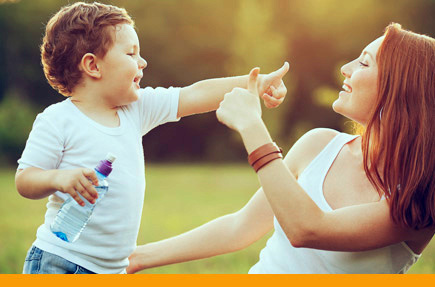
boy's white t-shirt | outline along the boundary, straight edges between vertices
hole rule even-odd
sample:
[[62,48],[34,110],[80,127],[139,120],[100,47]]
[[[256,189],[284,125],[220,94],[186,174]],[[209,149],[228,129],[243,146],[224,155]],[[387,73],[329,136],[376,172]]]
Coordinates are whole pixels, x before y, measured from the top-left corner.
[[37,116],[22,155],[18,162],[18,169],[34,167],[46,170],[55,169],[93,168],[111,151],[117,158],[113,165],[113,170],[107,179],[109,190],[104,197],[96,206],[88,224],[76,242],[69,243],[57,238],[50,230],[50,226],[63,202],[65,194],[58,192],[48,198],[45,222],[38,229],[34,245],[43,250],[57,255],[97,273],[123,273],[128,265],[128,257],[135,249],[142,211],[145,189],[145,168],[142,141],[142,136],[157,126],[167,122],[178,121],[177,114],[180,88],[146,88],[139,91],[139,100],[119,109],[120,127],[110,128],[93,121],[85,115],[68,99],[50,106]]

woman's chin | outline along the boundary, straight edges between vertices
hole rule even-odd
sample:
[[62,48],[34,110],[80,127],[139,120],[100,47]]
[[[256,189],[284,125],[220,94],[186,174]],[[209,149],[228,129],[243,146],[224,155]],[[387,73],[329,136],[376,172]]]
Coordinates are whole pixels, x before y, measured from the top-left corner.
[[337,99],[333,102],[332,107],[333,111],[337,113],[340,113],[340,99]]
[[340,100],[341,99],[336,99],[332,105],[332,108],[334,112],[343,116],[349,118],[348,114],[344,108]]

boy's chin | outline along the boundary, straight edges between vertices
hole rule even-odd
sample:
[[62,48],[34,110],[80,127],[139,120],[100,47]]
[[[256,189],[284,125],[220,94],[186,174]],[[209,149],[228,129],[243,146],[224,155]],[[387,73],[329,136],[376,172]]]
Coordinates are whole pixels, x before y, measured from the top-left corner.
[[137,89],[134,94],[132,102],[134,102],[138,100],[140,95],[139,93],[139,89]]
[[118,103],[117,106],[125,106],[130,104],[138,100],[138,96],[133,96],[129,98],[124,100],[123,101]]
[[126,105],[136,101],[139,99],[139,91],[137,88],[137,90],[130,94],[130,96],[124,105]]

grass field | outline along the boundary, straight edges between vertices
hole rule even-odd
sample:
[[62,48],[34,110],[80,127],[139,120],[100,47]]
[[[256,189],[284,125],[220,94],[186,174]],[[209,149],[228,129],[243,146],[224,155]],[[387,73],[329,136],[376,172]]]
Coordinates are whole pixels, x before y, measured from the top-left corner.
[[[196,165],[157,165],[149,164],[146,171],[147,181],[147,189],[138,244],[159,240],[188,230],[219,216],[236,211],[244,205],[258,188],[257,178],[248,165],[224,165],[218,166]],[[15,191],[14,182],[14,170],[2,169],[0,175],[0,273],[21,273],[22,267],[27,250],[34,240],[37,227],[43,222],[45,210],[46,199],[35,201],[23,198]],[[142,273],[247,273],[250,267],[257,262],[259,253],[271,233],[264,238],[242,251],[213,258],[146,270]],[[409,273],[435,273],[435,239],[427,248],[416,265],[412,267]]]

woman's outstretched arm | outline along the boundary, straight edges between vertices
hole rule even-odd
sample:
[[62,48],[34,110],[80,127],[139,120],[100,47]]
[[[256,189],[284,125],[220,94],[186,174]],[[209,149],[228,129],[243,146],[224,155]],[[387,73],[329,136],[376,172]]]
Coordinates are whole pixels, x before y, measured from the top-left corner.
[[[259,239],[273,228],[273,213],[268,201],[261,187],[245,206],[237,212],[220,217],[186,233],[167,239],[139,246],[130,257],[130,264],[127,269],[127,273],[134,273],[144,269],[210,257],[243,249]],[[296,142],[285,157],[284,162],[286,166],[296,178],[311,161],[338,132],[326,129],[317,129],[309,132]],[[306,138],[322,134],[322,139],[317,136],[318,140],[307,146]]]
[[126,271],[129,273],[135,273],[141,270],[148,268],[200,259],[236,251],[245,248],[259,239],[272,229],[273,225],[273,213],[263,192],[260,188],[246,205],[237,212],[220,217],[190,231],[167,239],[139,246],[130,257],[130,264]]

